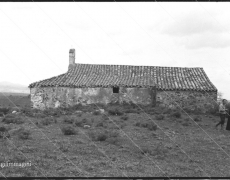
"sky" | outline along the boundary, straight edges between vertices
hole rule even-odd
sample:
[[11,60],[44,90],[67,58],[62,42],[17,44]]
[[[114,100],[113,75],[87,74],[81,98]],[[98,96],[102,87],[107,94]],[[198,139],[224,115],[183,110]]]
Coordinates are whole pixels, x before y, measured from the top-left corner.
[[24,2],[14,3],[6,2],[0,4],[0,81],[5,81],[28,86],[30,83],[52,77],[67,72],[69,61],[69,49],[74,48],[76,53],[75,58],[76,63],[97,64],[110,64],[133,65],[184,67],[203,67],[209,78],[212,82],[223,95],[223,97],[230,100],[230,30],[230,3],[226,2],[146,2],[62,2],[51,3],[33,2],[28,3]]

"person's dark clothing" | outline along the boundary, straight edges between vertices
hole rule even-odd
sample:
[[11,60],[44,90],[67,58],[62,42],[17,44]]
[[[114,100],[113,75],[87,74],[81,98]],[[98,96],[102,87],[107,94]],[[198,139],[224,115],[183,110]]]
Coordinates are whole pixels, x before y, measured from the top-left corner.
[[225,122],[226,114],[227,116],[226,110],[227,110],[225,105],[224,105],[222,102],[219,106],[220,121],[220,122],[216,124],[216,129],[220,124],[221,126],[221,128],[222,130]]
[[228,122],[227,120],[226,130],[230,130],[230,104],[228,102],[227,108],[228,112],[227,110],[227,114]]
[[226,116],[225,114],[220,114],[220,122],[215,126],[221,125],[219,124],[224,125]]

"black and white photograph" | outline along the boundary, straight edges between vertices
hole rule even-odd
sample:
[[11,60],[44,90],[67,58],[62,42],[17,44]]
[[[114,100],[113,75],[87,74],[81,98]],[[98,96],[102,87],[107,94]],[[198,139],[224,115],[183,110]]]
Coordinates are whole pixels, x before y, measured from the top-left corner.
[[162,178],[168,179],[187,178],[197,178],[230,177],[230,19],[230,2],[94,2],[33,2],[0,2],[0,179],[7,179],[12,177],[21,178],[56,178],[71,179],[78,178],[123,179]]

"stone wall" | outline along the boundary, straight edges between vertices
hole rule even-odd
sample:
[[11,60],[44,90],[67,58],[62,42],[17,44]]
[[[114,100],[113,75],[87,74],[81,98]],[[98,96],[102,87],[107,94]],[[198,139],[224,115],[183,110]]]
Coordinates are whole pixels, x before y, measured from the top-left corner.
[[208,92],[190,91],[158,91],[156,97],[157,105],[163,106],[167,106],[171,108],[175,108],[180,106],[180,107],[184,109],[188,109],[193,111],[197,109],[202,110],[200,111],[204,112],[208,111],[210,108],[214,108],[214,105],[216,105],[217,97],[217,92]]
[[122,103],[123,102],[132,102],[140,104],[152,104],[154,97],[154,93],[151,89],[145,88],[128,88],[120,87],[120,93],[113,93],[113,88],[78,88],[58,87],[46,87],[38,89],[31,88],[31,100],[34,108],[38,108],[41,109],[57,107],[70,105],[70,106],[81,103],[82,104],[105,103],[103,104],[118,102]]
[[40,88],[36,90],[35,88],[31,88],[31,100],[34,108],[42,109],[63,106],[82,104],[104,103],[105,104],[110,103],[121,102],[133,102],[139,104],[150,104],[155,103],[160,106],[166,106],[172,108],[180,107],[184,109],[185,108],[192,110],[198,109],[204,111],[204,112],[210,108],[214,107],[217,96],[217,92],[209,92],[187,91],[157,91],[156,96],[156,100],[154,100],[155,96],[153,89],[143,88],[126,88],[120,87],[120,93],[113,93],[113,88],[79,88],[57,87],[46,87],[44,88]]

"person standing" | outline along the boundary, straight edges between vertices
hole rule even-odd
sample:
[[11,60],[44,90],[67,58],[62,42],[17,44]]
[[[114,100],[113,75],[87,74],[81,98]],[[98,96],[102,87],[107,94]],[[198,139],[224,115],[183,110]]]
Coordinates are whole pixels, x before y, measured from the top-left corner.
[[230,104],[229,102],[226,106],[227,110],[227,115],[228,119],[226,127],[226,130],[230,130]]
[[227,109],[226,108],[227,100],[225,99],[224,98],[219,106],[220,121],[221,122],[217,123],[215,127],[216,127],[217,130],[218,128],[218,126],[221,125],[221,130],[223,130],[223,128],[225,121],[226,116],[227,112],[226,114]]

